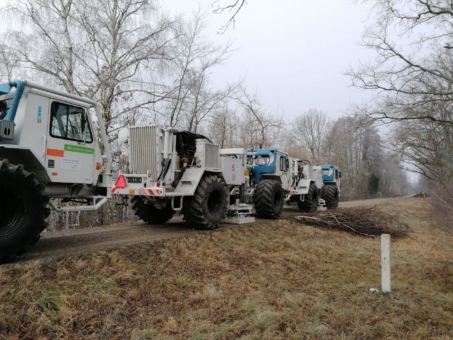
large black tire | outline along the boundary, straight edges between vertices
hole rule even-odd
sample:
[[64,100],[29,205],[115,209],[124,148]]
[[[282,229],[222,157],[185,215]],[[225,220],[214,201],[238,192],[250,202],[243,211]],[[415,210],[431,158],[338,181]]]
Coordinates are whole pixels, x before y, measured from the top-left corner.
[[257,185],[255,190],[253,194],[253,200],[256,212],[260,217],[273,219],[278,218],[281,214],[283,209],[284,201],[284,194],[281,183],[275,180],[266,179],[268,180],[263,180]]
[[175,212],[172,208],[170,202],[167,202],[167,204],[163,209],[159,209],[154,206],[149,204],[145,204],[142,199],[142,198],[138,196],[134,196],[131,201],[132,207],[135,213],[135,215],[145,222],[151,225],[163,224],[170,220],[173,216]]
[[339,201],[339,191],[337,186],[335,185],[324,185],[321,191],[321,198],[325,200],[326,204],[327,209],[335,209],[338,207]]
[[227,203],[226,184],[222,178],[214,175],[206,175],[201,180],[195,192],[193,197],[185,197],[183,205],[183,212],[184,218],[192,228],[209,230],[217,228],[225,217]]
[[315,183],[311,183],[309,189],[308,193],[305,196],[303,201],[298,200],[298,206],[300,211],[308,213],[315,212],[317,210],[319,202],[319,198],[318,189]]
[[28,250],[30,246],[38,241],[41,233],[47,226],[46,219],[50,212],[48,205],[49,199],[44,193],[44,185],[40,183],[36,180],[35,175],[24,170],[22,165],[16,165],[12,164],[4,158],[0,163],[0,263],[11,261],[16,256],[22,254]]

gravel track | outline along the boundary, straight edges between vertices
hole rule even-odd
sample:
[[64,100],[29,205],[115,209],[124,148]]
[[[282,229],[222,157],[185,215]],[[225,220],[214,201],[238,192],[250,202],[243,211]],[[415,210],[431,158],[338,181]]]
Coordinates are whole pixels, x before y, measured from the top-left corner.
[[[108,226],[69,230],[53,232],[44,232],[40,241],[35,245],[26,253],[20,257],[16,258],[15,262],[20,262],[34,260],[49,257],[60,257],[75,254],[109,249],[124,246],[147,242],[154,242],[160,240],[184,237],[198,233],[205,233],[211,231],[202,231],[190,229],[185,222],[176,218],[163,225],[153,226],[140,222],[125,223]],[[376,199],[344,202],[340,202],[339,208],[345,208],[389,203],[394,200],[404,199],[405,197],[394,198]],[[285,209],[282,217],[289,217],[297,214],[295,210]],[[244,226],[224,224],[220,228],[239,228]],[[257,219],[256,223],[260,223],[261,219]]]

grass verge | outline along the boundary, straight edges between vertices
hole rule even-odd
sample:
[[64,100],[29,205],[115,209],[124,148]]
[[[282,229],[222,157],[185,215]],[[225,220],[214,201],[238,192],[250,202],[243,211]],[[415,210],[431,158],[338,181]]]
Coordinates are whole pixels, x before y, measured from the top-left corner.
[[403,218],[411,228],[410,237],[392,242],[393,293],[389,295],[369,292],[369,288],[380,288],[380,244],[378,239],[367,239],[339,231],[318,229],[287,219],[199,234],[186,238],[70,257],[0,267],[0,338],[15,339],[91,338],[98,339],[366,339],[448,339],[453,337],[453,269],[451,255],[453,237],[434,229],[421,213],[424,209],[424,199],[406,199],[386,208],[404,212]]

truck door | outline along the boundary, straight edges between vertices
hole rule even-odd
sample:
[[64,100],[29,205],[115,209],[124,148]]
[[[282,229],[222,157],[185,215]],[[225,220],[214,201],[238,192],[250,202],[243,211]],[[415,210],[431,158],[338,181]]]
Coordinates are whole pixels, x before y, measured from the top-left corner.
[[289,168],[289,161],[288,157],[284,155],[280,155],[280,163],[279,165],[280,175],[282,182],[282,186],[284,190],[289,190],[289,189],[291,185],[291,178],[290,174],[291,172]]
[[46,162],[47,170],[52,182],[67,183],[78,183],[89,184],[93,183],[93,174],[95,169],[94,160],[95,153],[93,133],[90,126],[86,108],[60,102],[53,101],[50,108],[49,131],[47,143],[46,158]]

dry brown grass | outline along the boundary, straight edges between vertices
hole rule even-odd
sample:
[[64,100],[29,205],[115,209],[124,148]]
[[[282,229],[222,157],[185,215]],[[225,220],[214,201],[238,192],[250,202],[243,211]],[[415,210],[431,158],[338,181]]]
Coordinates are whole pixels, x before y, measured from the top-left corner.
[[450,339],[453,335],[453,271],[450,244],[453,238],[430,226],[419,213],[423,209],[423,199],[400,200],[391,208],[406,213],[405,219],[411,228],[410,237],[392,243],[393,277],[393,294],[369,293],[369,287],[379,288],[380,278],[379,239],[367,239],[342,232],[318,229],[287,220],[272,221],[262,224],[199,234],[188,238],[130,247],[54,260],[49,260],[0,267],[0,339],[48,339],[59,338],[82,339],[366,339]]

